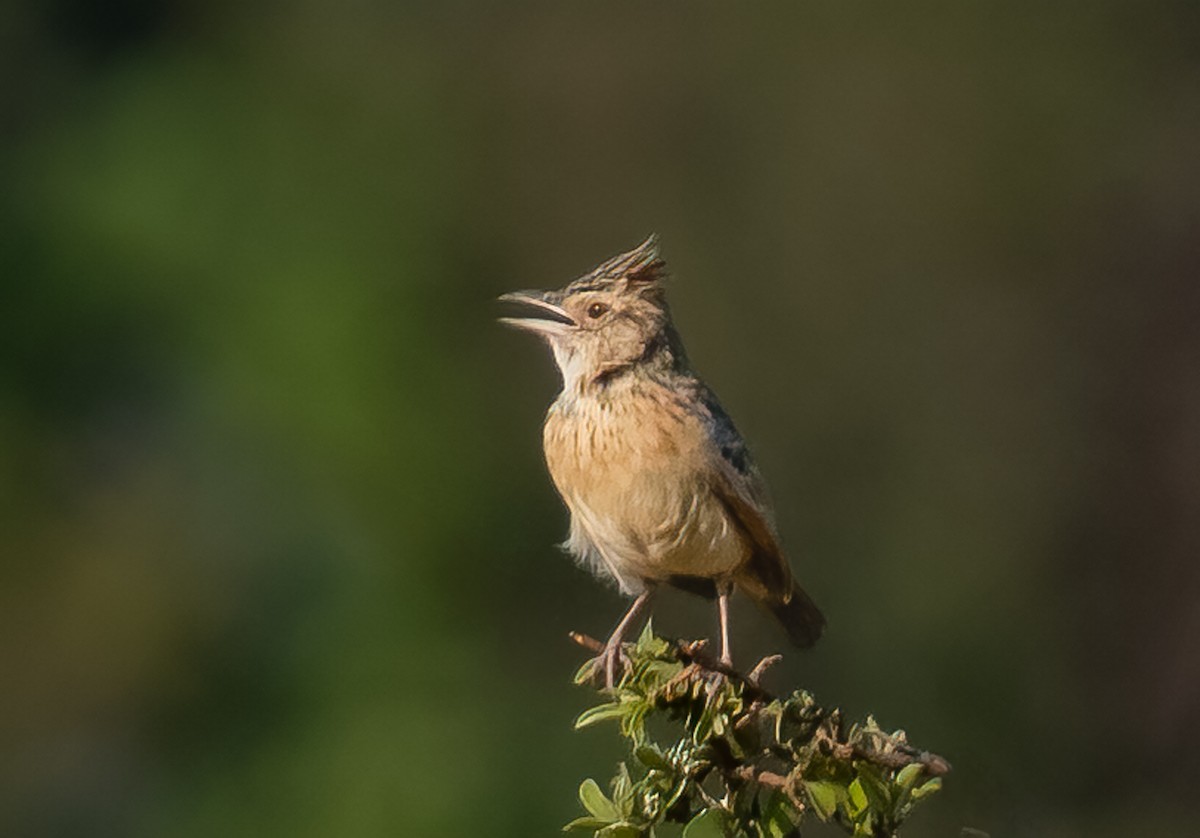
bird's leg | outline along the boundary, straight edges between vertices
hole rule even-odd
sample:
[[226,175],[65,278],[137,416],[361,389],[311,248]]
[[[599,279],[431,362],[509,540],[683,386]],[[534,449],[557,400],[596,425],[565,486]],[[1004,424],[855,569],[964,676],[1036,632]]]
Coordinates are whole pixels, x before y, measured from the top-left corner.
[[621,646],[624,635],[649,603],[653,590],[648,587],[634,601],[626,613],[611,634],[597,662],[604,667],[606,688],[612,690],[615,684],[615,672],[617,663],[621,655]]
[[727,666],[732,666],[729,638],[729,629],[728,625],[729,619],[729,602],[732,586],[728,584],[723,584],[719,587],[718,600],[718,606],[721,640],[721,663]]

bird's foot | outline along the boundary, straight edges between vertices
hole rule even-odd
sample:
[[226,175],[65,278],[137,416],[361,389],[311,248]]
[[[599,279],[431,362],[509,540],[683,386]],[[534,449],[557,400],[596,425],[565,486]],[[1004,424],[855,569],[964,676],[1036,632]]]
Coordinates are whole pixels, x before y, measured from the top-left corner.
[[603,679],[605,689],[612,690],[620,681],[630,666],[630,662],[620,643],[606,645],[599,655],[589,661],[587,675],[580,677],[581,681],[586,680],[595,681]]
[[702,677],[706,684],[706,692],[710,702],[723,687],[731,682],[730,677],[722,671],[705,671]]
[[598,660],[602,663],[605,680],[605,688],[612,691],[619,680],[616,673],[619,667],[621,679],[631,664],[620,643],[606,645]]

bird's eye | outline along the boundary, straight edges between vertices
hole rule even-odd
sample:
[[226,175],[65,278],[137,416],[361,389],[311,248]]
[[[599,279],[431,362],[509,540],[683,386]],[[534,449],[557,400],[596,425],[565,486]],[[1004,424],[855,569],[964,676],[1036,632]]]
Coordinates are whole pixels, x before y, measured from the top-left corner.
[[588,307],[587,312],[588,316],[593,319],[599,318],[609,310],[609,306],[600,302],[594,302]]

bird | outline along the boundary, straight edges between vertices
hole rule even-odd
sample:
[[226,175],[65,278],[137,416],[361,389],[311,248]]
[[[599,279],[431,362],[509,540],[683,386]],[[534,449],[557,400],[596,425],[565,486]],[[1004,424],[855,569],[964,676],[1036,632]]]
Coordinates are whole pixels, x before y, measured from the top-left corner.
[[737,589],[777,618],[795,646],[810,648],[822,634],[826,619],[806,591],[796,581],[781,546],[766,485],[741,435],[714,393],[692,369],[666,299],[667,269],[654,234],[633,250],[614,256],[558,290],[509,292],[498,299],[519,308],[519,316],[500,317],[502,323],[539,336],[548,344],[561,376],[561,390],[547,412],[543,430],[544,455],[549,474],[570,515],[569,536],[561,546],[581,564],[634,599],[594,661],[612,690],[625,636],[647,608],[656,589],[666,584],[717,601],[722,663],[732,667],[729,633],[729,598]]

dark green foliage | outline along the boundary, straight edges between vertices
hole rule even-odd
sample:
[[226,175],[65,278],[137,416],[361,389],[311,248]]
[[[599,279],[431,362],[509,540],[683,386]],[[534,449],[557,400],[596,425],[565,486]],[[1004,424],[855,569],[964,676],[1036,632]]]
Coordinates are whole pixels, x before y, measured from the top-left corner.
[[[938,790],[949,765],[939,757],[911,749],[902,730],[886,734],[870,716],[862,723],[847,724],[838,710],[821,708],[808,693],[800,690],[781,700],[759,688],[755,676],[743,676],[705,658],[703,644],[673,642],[654,635],[648,625],[637,643],[626,645],[630,665],[617,689],[604,692],[606,701],[580,714],[576,729],[613,720],[630,744],[630,753],[604,791],[594,779],[585,780],[578,795],[587,815],[569,823],[564,829],[591,832],[597,838],[634,838],[654,835],[656,825],[682,823],[685,838],[723,837],[782,838],[797,836],[803,819],[809,815],[840,825],[852,836],[894,836],[917,802]],[[590,682],[595,670],[590,661],[577,674],[576,683]]]

